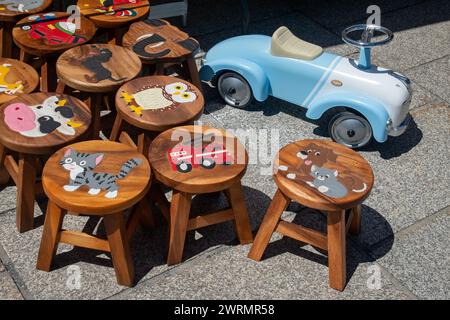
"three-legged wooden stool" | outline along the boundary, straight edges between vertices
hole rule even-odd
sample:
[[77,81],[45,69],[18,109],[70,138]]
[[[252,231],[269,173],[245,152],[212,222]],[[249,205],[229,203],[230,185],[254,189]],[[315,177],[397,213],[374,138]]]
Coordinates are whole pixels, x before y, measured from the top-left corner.
[[[88,44],[68,50],[60,56],[57,62],[57,74],[62,83],[73,89],[89,93],[91,110],[93,115],[93,137],[98,138],[101,127],[101,120],[100,115],[102,99],[105,95],[116,91],[120,86],[136,77],[140,73],[142,65],[139,57],[130,50],[119,46],[106,44]],[[60,86],[57,91],[63,91],[64,87]]]
[[111,135],[110,140],[117,141],[123,129],[124,121],[138,130],[138,146],[140,151],[147,156],[149,146],[152,139],[159,133],[168,129],[181,125],[191,124],[203,114],[204,99],[200,90],[193,85],[183,80],[172,77],[164,76],[149,76],[135,79],[123,85],[118,91],[116,97],[116,103],[117,115]]
[[[274,231],[319,248],[328,251],[329,279],[330,287],[342,291],[346,284],[346,235],[347,231],[358,235],[360,228],[360,205],[368,197],[374,182],[373,172],[367,161],[354,151],[336,143],[322,140],[301,140],[283,147],[279,152],[274,165],[274,179],[278,188],[264,218],[248,256],[249,258],[260,261]],[[282,214],[292,200],[310,208],[325,212],[327,216],[327,234],[323,234],[317,231],[280,220]],[[346,212],[350,213],[346,223]]]
[[5,167],[17,186],[17,207],[16,211],[18,232],[24,232],[33,228],[34,216],[34,206],[35,194],[42,190],[40,183],[35,184],[42,167],[40,160],[45,160],[51,154],[65,145],[81,139],[88,130],[91,122],[91,114],[88,106],[72,96],[47,93],[33,93],[31,94],[24,94],[8,103],[3,104],[0,108],[0,166]]
[[109,45],[110,44],[122,45],[122,38],[128,27],[130,24],[147,16],[150,10],[150,5],[148,0],[106,0],[102,1],[98,0],[78,0],[77,4],[79,7],[82,14],[87,17],[99,27],[107,32]]
[[22,7],[20,7],[20,2],[14,1],[4,1],[0,6],[0,13],[1,45],[0,56],[6,58],[10,58],[14,57],[17,58],[17,56],[13,54],[13,43],[12,32],[13,28],[17,21],[21,19],[24,15],[31,15],[42,11],[47,9],[51,4],[53,0],[44,0],[40,1],[22,1]]
[[[60,150],[50,157],[43,170],[42,182],[44,190],[49,199],[42,239],[37,264],[37,268],[44,271],[50,271],[52,261],[57,249],[58,243],[64,243],[111,253],[118,283],[127,286],[132,286],[134,282],[134,268],[129,246],[129,241],[138,220],[152,222],[148,207],[141,202],[148,191],[151,171],[147,160],[141,153],[127,145],[114,142],[95,140],[71,145]],[[62,229],[63,218],[68,211],[93,216],[102,216],[107,235],[107,240],[84,233]],[[139,204],[126,225],[124,219],[124,211]]]
[[200,90],[203,90],[194,56],[196,50],[199,49],[199,43],[186,33],[162,19],[147,19],[149,20],[140,21],[132,24],[129,31],[123,36],[123,45],[132,50],[139,56],[145,65],[154,65],[156,69],[156,74],[164,75],[165,65],[175,64],[179,66],[182,74]]
[[27,62],[31,62],[31,57],[36,56],[40,58],[36,66],[41,72],[41,90],[45,92],[55,92],[57,84],[57,78],[55,68],[56,61],[59,54],[70,48],[84,43],[92,39],[96,31],[95,25],[88,19],[81,16],[79,19],[81,28],[77,29],[77,24],[73,21],[69,21],[69,15],[64,12],[51,12],[27,17],[19,21],[13,30],[13,38],[15,42],[21,50],[21,60]]
[[[168,265],[178,264],[182,261],[186,232],[207,226],[231,220],[235,221],[237,231],[241,244],[251,243],[253,239],[241,183],[241,179],[245,173],[248,161],[247,152],[238,139],[225,131],[204,126],[184,126],[164,131],[151,144],[148,156],[156,179],[163,184],[172,188],[173,193],[170,211],[170,228],[169,251],[167,261]],[[189,218],[192,197],[193,195],[224,191],[227,196],[231,207],[208,215]]]

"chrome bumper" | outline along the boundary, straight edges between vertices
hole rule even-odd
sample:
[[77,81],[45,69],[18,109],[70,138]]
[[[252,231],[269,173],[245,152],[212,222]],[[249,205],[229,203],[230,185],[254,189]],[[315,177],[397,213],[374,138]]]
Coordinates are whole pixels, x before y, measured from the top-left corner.
[[409,125],[411,120],[411,118],[410,114],[408,114],[405,119],[400,125],[396,127],[388,126],[388,135],[396,137],[401,135],[405,132]]

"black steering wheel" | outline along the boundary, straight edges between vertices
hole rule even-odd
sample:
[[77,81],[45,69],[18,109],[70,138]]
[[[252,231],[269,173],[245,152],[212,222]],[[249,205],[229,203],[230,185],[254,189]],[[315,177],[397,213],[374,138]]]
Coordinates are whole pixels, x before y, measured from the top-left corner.
[[[364,48],[369,47],[373,47],[383,45],[389,42],[393,39],[393,33],[388,29],[384,27],[376,25],[358,24],[346,28],[342,33],[342,38],[344,42],[350,45]],[[362,31],[361,39],[357,40],[350,37],[351,32],[352,33],[356,31]],[[375,41],[371,41],[375,34],[375,32],[381,33],[382,39]]]

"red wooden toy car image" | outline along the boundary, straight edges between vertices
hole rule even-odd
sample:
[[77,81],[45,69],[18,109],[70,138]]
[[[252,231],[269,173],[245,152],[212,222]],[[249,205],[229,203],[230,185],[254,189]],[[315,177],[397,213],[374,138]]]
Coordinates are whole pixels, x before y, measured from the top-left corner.
[[187,144],[183,143],[180,143],[168,151],[168,157],[174,171],[177,171],[183,173],[187,173],[200,166],[206,169],[212,169],[217,165],[229,165],[233,163],[234,159],[230,152],[221,144],[213,142],[208,144],[198,143],[195,141]]
[[[88,40],[83,36],[76,34],[76,27],[75,23],[69,22],[65,19],[46,19],[46,17],[37,16],[33,16],[34,23],[26,24],[21,27],[23,31],[28,31],[31,38],[35,39],[39,39],[43,38],[47,39],[49,45],[72,44],[79,44],[83,43]],[[36,21],[43,21],[37,24]]]

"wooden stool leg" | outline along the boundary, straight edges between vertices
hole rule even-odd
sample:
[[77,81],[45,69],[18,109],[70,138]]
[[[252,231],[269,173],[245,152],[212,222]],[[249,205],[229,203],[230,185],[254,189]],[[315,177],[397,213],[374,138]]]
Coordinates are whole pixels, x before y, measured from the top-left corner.
[[345,237],[346,233],[345,220],[345,210],[332,212],[327,212],[327,223],[328,255],[329,277],[329,283],[330,287],[340,291],[344,289],[346,282],[346,241]]
[[91,113],[92,113],[92,139],[98,139],[101,128],[101,119],[100,114],[101,110],[102,94],[98,93],[93,93],[89,100]]
[[360,233],[361,223],[361,205],[359,205],[351,209],[353,213],[353,217],[351,222],[350,223],[349,233],[354,235],[358,235]]
[[151,141],[149,137],[144,133],[140,133],[138,137],[138,151],[147,157],[149,148],[151,143]]
[[18,230],[20,233],[28,231],[32,229],[34,224],[34,213],[35,191],[36,169],[35,170],[36,160],[34,156],[24,154],[20,154],[18,169],[17,202],[16,222]]
[[231,206],[235,217],[235,223],[237,231],[238,236],[241,244],[247,244],[253,242],[253,237],[249,220],[248,213],[245,201],[244,192],[240,181],[238,181],[229,188],[228,191]]
[[253,244],[249,252],[248,257],[256,261],[260,261],[274,231],[275,231],[282,214],[286,209],[290,202],[290,199],[288,198],[278,189],[275,194],[273,199],[270,204],[268,208]]
[[56,59],[53,57],[46,57],[44,63],[41,68],[41,90],[44,92],[55,92],[57,85],[56,63]]
[[117,281],[120,285],[129,286],[134,286],[134,267],[126,233],[124,218],[122,212],[117,213],[104,216],[104,223],[111,251],[112,259],[116,274]]
[[202,90],[202,85],[199,74],[198,70],[194,57],[191,57],[186,60],[186,63],[187,67],[191,80],[192,84],[194,84],[201,92]]
[[179,192],[174,190],[171,206],[170,213],[170,228],[169,249],[167,261],[167,265],[172,265],[180,263],[182,260],[183,252],[187,229],[192,198],[190,194]]
[[0,145],[0,185],[3,185],[8,183],[10,176],[4,165],[4,163],[6,155],[6,149],[1,143]]
[[66,85],[63,83],[65,82],[59,81],[56,88],[56,93],[60,94],[64,94],[65,89]]
[[117,113],[113,127],[111,132],[110,139],[112,141],[117,141],[119,137],[119,135],[121,131],[123,121],[122,118],[119,113]]
[[36,268],[43,271],[50,271],[53,258],[56,253],[58,244],[58,234],[61,230],[64,217],[66,211],[63,210],[50,200],[47,205],[47,209],[44,226]]
[[2,22],[3,26],[2,27],[2,35],[1,39],[2,41],[1,46],[2,44],[1,50],[2,48],[1,56],[4,58],[12,58],[12,49],[13,47],[12,32],[14,24],[9,23],[5,22]]

